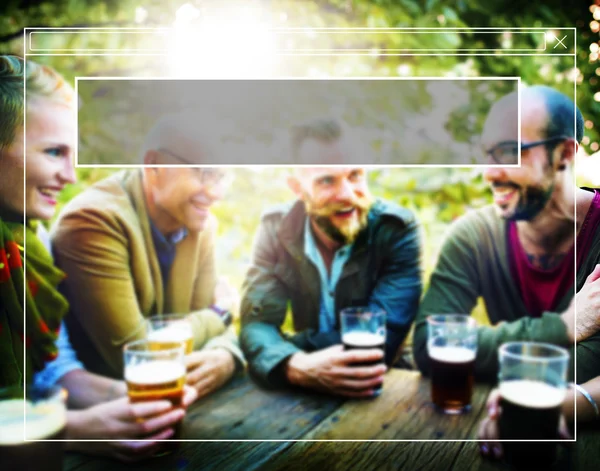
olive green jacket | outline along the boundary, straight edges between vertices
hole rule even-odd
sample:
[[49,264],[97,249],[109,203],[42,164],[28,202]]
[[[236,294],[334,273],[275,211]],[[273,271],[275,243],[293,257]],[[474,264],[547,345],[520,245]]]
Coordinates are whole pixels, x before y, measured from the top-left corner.
[[[334,294],[336,318],[336,329],[332,332],[319,332],[319,319],[321,290],[318,270],[304,254],[304,227],[307,216],[302,202],[278,206],[264,214],[255,240],[252,265],[247,274],[243,287],[241,311],[242,319],[241,345],[248,360],[250,371],[267,385],[279,385],[283,380],[278,368],[286,358],[297,352],[318,350],[341,342],[339,327],[339,312],[347,306],[368,305],[384,309],[387,314],[386,360],[388,364],[393,362],[415,316],[422,288],[420,262],[421,245],[417,221],[411,212],[392,203],[378,200],[370,210],[367,227],[354,242],[350,256],[344,266]],[[290,336],[280,332],[290,305],[296,335]]]
[[[544,312],[540,318],[534,318],[526,309],[511,273],[508,253],[507,222],[499,216],[491,205],[468,213],[453,224],[442,246],[436,266],[432,274],[429,287],[421,303],[415,324],[413,343],[413,353],[419,369],[427,375],[429,370],[429,358],[427,352],[427,316],[432,314],[455,313],[471,313],[479,297],[484,299],[491,326],[480,326],[478,333],[478,349],[476,359],[476,375],[482,379],[496,380],[498,368],[497,350],[502,343],[512,341],[532,341],[545,342],[570,347],[566,329],[561,317],[573,298],[574,290],[569,290],[556,306],[556,312]],[[577,381],[582,382],[600,374],[600,333],[577,345]],[[600,261],[600,228],[598,226],[592,248],[578,268],[576,279],[576,291],[580,290],[589,274]]]

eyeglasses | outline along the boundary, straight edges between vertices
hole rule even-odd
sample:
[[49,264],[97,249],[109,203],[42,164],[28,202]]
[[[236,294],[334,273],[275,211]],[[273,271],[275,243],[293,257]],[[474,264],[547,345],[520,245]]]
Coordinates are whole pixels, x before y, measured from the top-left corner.
[[[516,164],[517,163],[516,159],[518,155],[519,143],[516,141],[504,141],[485,151],[486,155],[491,156],[495,163],[502,165]],[[521,152],[538,146],[569,139],[571,139],[567,136],[555,136],[543,140],[526,143],[521,143],[520,147]]]
[[182,167],[188,168],[193,174],[197,176],[199,180],[203,185],[213,189],[225,189],[233,182],[233,176],[229,173],[219,168],[201,167],[188,167],[191,165],[188,160],[172,152],[159,147],[158,152],[174,158],[180,162]]

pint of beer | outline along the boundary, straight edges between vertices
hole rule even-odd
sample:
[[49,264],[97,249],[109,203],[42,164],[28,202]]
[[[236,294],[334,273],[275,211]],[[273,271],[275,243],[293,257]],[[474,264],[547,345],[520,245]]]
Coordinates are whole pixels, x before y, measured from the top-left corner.
[[[362,349],[371,349],[375,348],[380,349],[385,353],[386,329],[386,312],[380,309],[365,307],[350,307],[341,310],[341,333],[342,341],[345,350]],[[383,363],[384,359],[372,362],[366,362],[355,364],[358,366],[370,366]],[[376,397],[381,393],[382,385],[374,389]]]
[[[127,344],[124,349],[124,361],[125,367],[124,378],[127,385],[130,402],[136,402],[160,400],[169,400],[176,407],[181,407],[183,398],[186,375],[186,369],[183,361],[184,355],[184,347],[182,343],[173,344],[170,348],[156,348],[151,341],[145,339]],[[177,425],[173,439],[181,439],[181,424]]]
[[[500,439],[544,440],[558,440],[559,420],[567,386],[566,377],[569,360],[568,350],[548,344],[529,342],[513,342],[504,344],[499,348],[499,359],[500,363],[499,382],[501,414],[499,420]],[[556,442],[505,442],[503,446],[506,460],[517,468],[529,468],[550,467],[556,458]]]
[[49,442],[37,440],[52,440],[65,438],[66,425],[66,412],[65,401],[67,396],[65,391],[59,387],[43,388],[28,386],[25,395],[22,388],[12,388],[0,390],[0,471],[16,471],[40,469],[51,471],[62,471],[63,463],[63,449],[62,442]]
[[431,391],[432,401],[436,408],[445,414],[459,414],[468,411],[470,407],[474,381],[474,368],[477,346],[477,325],[475,320],[467,315],[447,314],[428,316],[428,339],[427,346],[430,359]]
[[184,351],[186,355],[193,351],[193,334],[192,325],[188,317],[183,315],[158,315],[149,318],[147,322],[147,339],[151,341],[156,349],[168,348],[179,342],[184,344]]

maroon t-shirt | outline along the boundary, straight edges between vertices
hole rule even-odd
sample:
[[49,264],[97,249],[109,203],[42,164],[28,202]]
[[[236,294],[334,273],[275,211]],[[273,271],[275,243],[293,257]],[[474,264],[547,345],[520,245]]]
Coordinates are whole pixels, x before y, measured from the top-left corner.
[[[540,317],[544,311],[554,311],[559,302],[568,290],[572,290],[575,276],[574,269],[574,247],[572,247],[560,263],[551,270],[542,270],[532,266],[518,238],[517,226],[515,222],[510,221],[508,231],[508,239],[511,273],[517,284],[527,311],[534,317]],[[595,196],[577,237],[578,261],[578,267],[590,249],[597,228],[600,223],[600,191],[595,191]]]

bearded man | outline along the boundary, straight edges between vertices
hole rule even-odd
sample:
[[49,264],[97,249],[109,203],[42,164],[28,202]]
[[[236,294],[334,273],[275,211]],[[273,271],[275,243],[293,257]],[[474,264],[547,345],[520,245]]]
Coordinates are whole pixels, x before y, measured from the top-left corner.
[[492,190],[493,204],[466,214],[452,225],[442,246],[437,264],[432,274],[429,287],[419,309],[413,343],[414,356],[421,371],[426,374],[430,371],[427,350],[427,315],[443,313],[471,313],[479,297],[483,298],[492,326],[481,326],[478,331],[478,348],[475,364],[476,377],[497,380],[499,345],[511,341],[538,341],[569,347],[577,343],[577,380],[582,383],[600,374],[600,191],[574,187],[573,169],[574,159],[584,132],[583,118],[571,99],[550,87],[536,86],[521,89],[521,143],[515,134],[514,123],[519,122],[514,92],[503,98],[493,106],[485,122],[482,139],[485,152],[493,163],[502,165],[514,161],[521,146],[521,166],[511,168],[495,167],[484,170],[484,178]]
[[[420,253],[421,247],[417,222],[411,212],[390,202],[373,199],[369,191],[366,169],[355,167],[302,168],[294,170],[287,182],[299,200],[264,212],[255,241],[252,264],[244,282],[241,309],[242,318],[241,345],[248,359],[250,371],[265,384],[272,386],[290,384],[350,397],[364,397],[376,394],[388,365],[393,364],[416,313],[421,292]],[[295,162],[319,161],[325,164],[357,162],[360,158],[348,132],[335,120],[320,120],[293,127],[291,145]],[[344,351],[341,344],[340,311],[349,306],[368,306],[386,311],[387,334],[385,353],[378,349]],[[280,331],[290,308],[295,334],[287,334]],[[376,363],[372,366],[358,366],[362,363]]]

